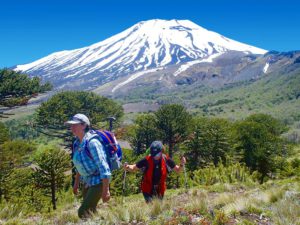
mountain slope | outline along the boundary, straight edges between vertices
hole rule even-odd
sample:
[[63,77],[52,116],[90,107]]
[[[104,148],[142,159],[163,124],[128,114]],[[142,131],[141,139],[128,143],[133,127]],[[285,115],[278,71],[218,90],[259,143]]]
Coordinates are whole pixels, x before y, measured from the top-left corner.
[[156,68],[164,68],[171,65],[176,65],[181,63],[205,58],[218,53],[223,53],[231,50],[236,51],[255,54],[262,54],[267,51],[232,40],[214,32],[205,29],[188,20],[150,20],[141,22],[118,34],[101,42],[82,48],[73,50],[57,52],[34,62],[28,64],[15,66],[15,70],[20,70],[34,76],[39,76],[46,80],[51,80],[56,88],[78,89],[92,89],[110,81],[114,80],[125,75]]
[[[266,113],[271,114],[277,118],[292,122],[300,119],[300,51],[284,53],[270,53],[263,56],[259,56],[247,62],[251,56],[246,56],[226,57],[224,55],[214,62],[212,66],[200,66],[195,65],[184,73],[173,79],[158,80],[154,77],[161,75],[154,73],[149,77],[141,77],[112,93],[109,84],[95,90],[99,93],[105,93],[126,103],[139,103],[140,102],[155,104],[176,103],[183,104],[194,113],[213,116],[221,116],[229,118],[244,118],[250,114],[255,113]],[[133,104],[126,111],[137,111]],[[260,71],[257,76],[251,76],[254,70]],[[265,65],[269,65],[268,70],[263,70]],[[233,72],[230,76],[226,77],[229,71]],[[152,106],[147,110],[154,110]]]

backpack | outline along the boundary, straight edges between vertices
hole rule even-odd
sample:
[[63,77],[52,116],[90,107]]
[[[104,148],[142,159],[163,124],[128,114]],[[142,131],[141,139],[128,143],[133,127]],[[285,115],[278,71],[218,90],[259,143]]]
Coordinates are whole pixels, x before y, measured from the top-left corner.
[[[98,138],[99,142],[100,141],[104,148],[107,156],[107,161],[111,171],[121,168],[122,164],[121,165],[122,155],[122,150],[116,139],[115,135],[111,132],[106,130],[90,130],[92,131],[88,131],[93,135],[92,138],[87,141],[89,141],[94,138]],[[92,156],[88,148],[88,142],[86,145],[86,151],[88,156],[92,159]]]

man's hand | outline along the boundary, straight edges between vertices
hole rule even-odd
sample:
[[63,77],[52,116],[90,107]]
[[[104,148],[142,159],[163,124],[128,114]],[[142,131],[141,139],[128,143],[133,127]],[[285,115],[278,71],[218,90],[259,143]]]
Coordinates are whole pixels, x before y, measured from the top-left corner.
[[186,159],[183,155],[181,158],[180,165],[184,166],[186,163]]
[[182,170],[186,163],[186,159],[183,155],[180,159],[180,165],[176,165],[173,169],[174,171],[178,173]]
[[128,171],[130,166],[126,161],[123,165],[124,170]]
[[123,168],[127,171],[133,172],[139,169],[137,167],[136,164],[130,165],[126,163],[125,162]]

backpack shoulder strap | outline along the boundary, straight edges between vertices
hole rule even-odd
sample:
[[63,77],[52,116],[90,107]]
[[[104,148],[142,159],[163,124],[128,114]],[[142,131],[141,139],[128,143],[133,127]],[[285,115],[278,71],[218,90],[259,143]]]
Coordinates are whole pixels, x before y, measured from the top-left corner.
[[165,162],[167,169],[168,173],[169,173],[173,171],[171,167],[169,166],[167,161],[169,158],[170,157],[164,154],[162,154],[162,157]]
[[86,153],[89,158],[93,159],[92,155],[89,148],[89,144],[91,140],[96,138],[97,139],[101,142],[101,137],[93,130],[89,131],[86,135],[87,135],[86,138],[85,149]]

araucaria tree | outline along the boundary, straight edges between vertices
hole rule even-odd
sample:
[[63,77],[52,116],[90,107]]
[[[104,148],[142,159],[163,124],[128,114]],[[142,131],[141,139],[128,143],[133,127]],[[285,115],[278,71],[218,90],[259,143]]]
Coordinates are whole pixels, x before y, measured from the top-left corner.
[[0,105],[8,107],[20,105],[26,105],[29,99],[34,96],[38,94],[52,89],[52,85],[48,82],[44,84],[41,84],[40,78],[37,77],[31,78],[26,74],[7,69],[0,69]]
[[186,149],[186,153],[188,158],[188,166],[193,170],[206,165],[212,162],[216,166],[219,162],[226,163],[226,157],[230,154],[231,150],[231,145],[230,124],[227,120],[223,119],[213,118],[209,119],[205,118],[196,118],[193,120],[192,129],[191,127],[192,134],[185,142]]
[[143,114],[138,116],[135,120],[135,124],[129,129],[128,134],[128,139],[135,152],[137,155],[145,153],[146,150],[154,140],[159,139],[160,135],[160,134],[157,129],[156,124],[156,117],[152,114]]
[[114,101],[110,99],[105,97],[99,96],[91,92],[79,91],[68,91],[66,92],[62,92],[55,95],[50,99],[48,101],[41,104],[37,111],[37,123],[42,126],[48,127],[63,128],[63,123],[68,120],[72,116],[78,113],[82,113],[87,115],[91,121],[91,125],[95,125],[110,116],[114,116],[118,121],[123,114],[123,110],[122,106],[118,104]]
[[260,181],[262,184],[265,177],[276,169],[276,158],[282,156],[284,152],[284,145],[283,141],[279,135],[284,131],[284,127],[279,122],[279,121],[268,115],[262,114],[256,114],[247,118],[243,121],[238,123],[236,128],[237,146],[237,150],[243,154],[243,160],[247,166],[251,168],[251,171],[256,170],[261,174]]
[[155,113],[156,119],[156,123],[157,128],[161,131],[162,135],[163,141],[168,144],[169,148],[169,153],[170,157],[172,157],[175,144],[182,142],[188,135],[188,130],[191,119],[191,116],[187,111],[184,106],[177,104],[168,104],[170,105],[165,105],[161,106],[159,110]]
[[58,147],[51,146],[46,148],[38,154],[35,158],[35,162],[37,165],[34,174],[35,181],[38,188],[42,188],[46,195],[51,197],[51,202],[54,210],[56,209],[57,195],[57,191],[63,188],[64,184],[65,177],[66,177],[64,173],[71,168],[69,156],[65,151],[58,148]]
[[10,178],[10,175],[14,169],[15,168],[23,165],[26,161],[29,154],[35,150],[35,146],[21,140],[17,140],[13,141],[7,141],[0,145],[0,203],[3,197],[6,201],[10,201],[9,200],[10,193],[14,191],[7,187],[7,182]]

